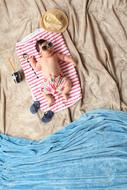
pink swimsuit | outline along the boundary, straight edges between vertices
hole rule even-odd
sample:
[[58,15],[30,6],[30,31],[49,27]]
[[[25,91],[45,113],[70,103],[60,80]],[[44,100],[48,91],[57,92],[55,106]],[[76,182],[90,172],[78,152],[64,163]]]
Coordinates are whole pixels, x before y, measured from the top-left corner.
[[61,93],[62,93],[63,90],[67,79],[67,77],[65,77],[61,74],[57,76],[52,76],[51,74],[49,78],[44,78],[43,85],[42,87],[41,85],[41,91],[42,91],[46,94],[55,94],[56,92]]

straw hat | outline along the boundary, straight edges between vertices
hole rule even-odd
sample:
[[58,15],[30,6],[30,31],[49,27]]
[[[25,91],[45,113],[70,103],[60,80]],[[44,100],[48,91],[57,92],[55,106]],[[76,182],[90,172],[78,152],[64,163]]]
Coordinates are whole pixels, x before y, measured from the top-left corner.
[[66,15],[62,10],[57,9],[53,8],[55,9],[50,9],[44,13],[45,14],[41,17],[40,22],[40,27],[41,27],[50,32],[64,32],[66,29],[68,25],[68,19]]

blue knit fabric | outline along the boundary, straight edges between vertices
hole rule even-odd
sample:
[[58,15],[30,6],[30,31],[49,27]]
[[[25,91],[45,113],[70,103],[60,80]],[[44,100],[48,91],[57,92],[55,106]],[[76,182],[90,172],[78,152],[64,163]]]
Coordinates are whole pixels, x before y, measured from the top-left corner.
[[107,110],[96,110],[82,115],[79,119],[71,123],[63,129],[43,140],[38,141],[34,141],[21,138],[16,138],[4,135],[0,135],[0,190],[127,190],[127,113],[123,112]]

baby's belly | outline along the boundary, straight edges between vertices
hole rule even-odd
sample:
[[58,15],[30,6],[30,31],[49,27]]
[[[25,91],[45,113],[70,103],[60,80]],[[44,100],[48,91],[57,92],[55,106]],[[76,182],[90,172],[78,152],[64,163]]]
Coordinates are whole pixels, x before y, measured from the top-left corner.
[[47,69],[49,70],[45,70],[43,73],[44,77],[48,78],[52,76],[59,76],[61,73],[62,75],[62,73],[61,69],[57,69],[53,70],[51,69]]

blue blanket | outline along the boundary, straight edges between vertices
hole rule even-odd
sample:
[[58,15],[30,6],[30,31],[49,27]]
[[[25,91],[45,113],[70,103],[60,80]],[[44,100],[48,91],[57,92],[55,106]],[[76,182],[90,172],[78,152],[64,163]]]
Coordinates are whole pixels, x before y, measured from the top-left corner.
[[63,129],[43,140],[38,141],[34,141],[21,138],[16,138],[4,135],[0,135],[0,190],[76,190],[127,190],[127,113],[123,112],[100,109],[82,115],[79,119],[71,123]]

